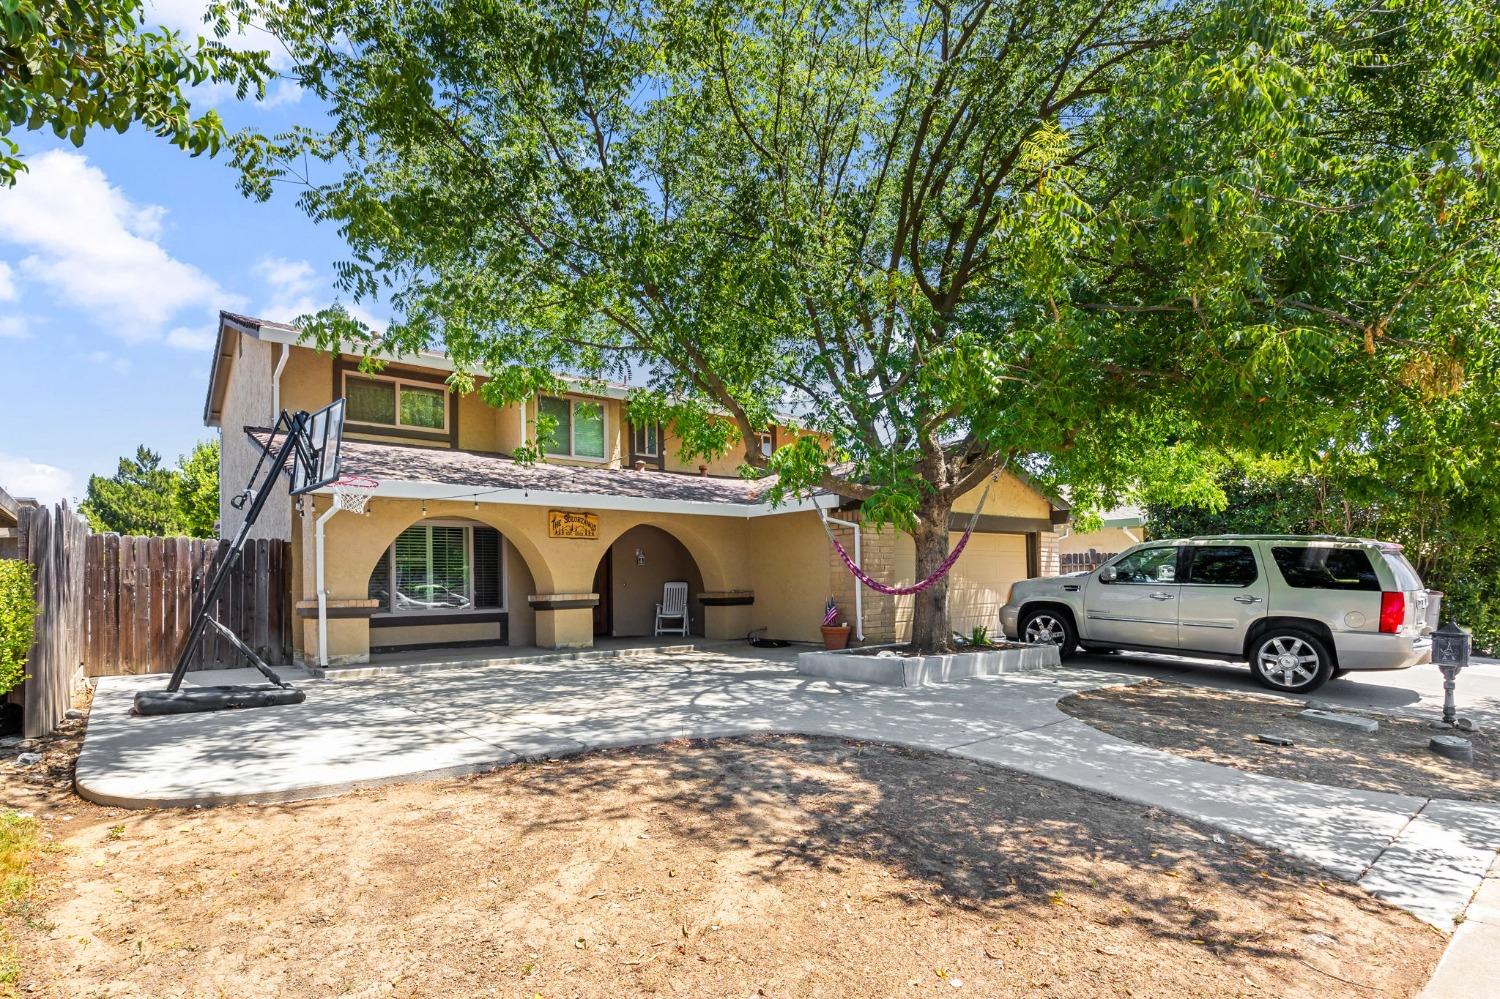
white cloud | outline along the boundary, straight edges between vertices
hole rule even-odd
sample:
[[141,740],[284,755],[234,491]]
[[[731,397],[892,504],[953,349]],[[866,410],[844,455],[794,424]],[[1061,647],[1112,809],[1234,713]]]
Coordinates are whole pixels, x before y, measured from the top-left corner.
[[174,328],[168,332],[165,338],[165,343],[169,346],[185,350],[200,351],[209,350],[214,346],[216,338],[213,332],[207,329],[201,329],[184,326]]
[[17,300],[19,294],[14,281],[13,272],[7,263],[0,261],[0,302],[9,302]]
[[13,339],[18,340],[31,338],[32,334],[28,317],[20,315],[5,315],[0,317],[0,339]]
[[[253,273],[265,282],[269,293],[257,311],[261,318],[282,322],[293,322],[298,316],[318,311],[334,303],[336,297],[330,283],[308,261],[274,257],[261,259],[253,268]],[[383,331],[385,322],[361,304],[344,302],[344,309],[375,331]]]
[[106,329],[128,341],[156,340],[162,335],[162,327],[185,309],[216,310],[221,306],[233,308],[237,300],[199,268],[175,258],[158,243],[167,209],[159,205],[135,205],[81,154],[53,150],[35,157],[12,189],[0,198],[0,238],[29,252],[20,262],[21,275],[45,285],[58,297],[100,317]]
[[105,350],[96,350],[82,356],[82,359],[89,363],[109,368],[120,374],[126,373],[130,367],[130,361]]
[[80,494],[78,479],[71,473],[58,467],[34,461],[26,457],[0,452],[0,485],[14,497],[33,497],[43,503],[53,503],[60,499],[76,497]]

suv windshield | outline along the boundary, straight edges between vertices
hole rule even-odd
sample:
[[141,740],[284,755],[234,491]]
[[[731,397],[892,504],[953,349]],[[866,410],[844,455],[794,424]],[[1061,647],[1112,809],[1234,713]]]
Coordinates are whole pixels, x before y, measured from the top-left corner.
[[1311,588],[1356,591],[1379,591],[1381,586],[1367,554],[1362,549],[1309,546],[1305,547],[1272,547],[1272,556],[1287,584],[1294,588]]

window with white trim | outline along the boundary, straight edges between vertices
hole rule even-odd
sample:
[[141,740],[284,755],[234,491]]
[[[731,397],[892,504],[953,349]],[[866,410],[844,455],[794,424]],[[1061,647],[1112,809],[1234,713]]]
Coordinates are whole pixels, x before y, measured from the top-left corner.
[[549,417],[555,422],[551,435],[544,443],[544,451],[547,455],[595,460],[603,460],[606,455],[606,441],[604,407],[601,402],[581,399],[543,396],[538,399],[539,415]]
[[492,527],[440,522],[424,522],[406,529],[381,556],[368,579],[367,597],[381,602],[377,613],[409,614],[436,613],[460,614],[469,611],[504,610],[504,554],[501,534]]
[[757,433],[760,454],[765,457],[770,457],[774,452],[773,435],[770,431]]
[[446,387],[389,377],[345,374],[344,393],[347,401],[346,418],[349,422],[421,430],[446,431],[448,420],[448,391]]

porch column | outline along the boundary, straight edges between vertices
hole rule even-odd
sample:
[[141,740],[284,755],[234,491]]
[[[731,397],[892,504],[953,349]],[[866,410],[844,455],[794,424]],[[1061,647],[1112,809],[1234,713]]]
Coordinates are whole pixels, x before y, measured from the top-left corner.
[[747,589],[708,591],[700,593],[698,599],[703,609],[704,637],[711,640],[725,640],[745,637],[752,628],[751,608],[754,602],[754,591]]
[[535,641],[537,646],[544,648],[567,649],[589,648],[593,646],[593,610],[599,602],[599,593],[572,593],[532,594],[527,600],[535,612]]

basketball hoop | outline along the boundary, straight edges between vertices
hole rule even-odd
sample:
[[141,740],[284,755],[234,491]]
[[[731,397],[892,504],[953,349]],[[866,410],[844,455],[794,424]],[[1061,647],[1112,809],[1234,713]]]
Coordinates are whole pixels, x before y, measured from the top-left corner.
[[351,475],[331,483],[334,504],[337,508],[358,514],[363,513],[370,498],[378,487],[378,480],[365,476]]

